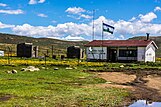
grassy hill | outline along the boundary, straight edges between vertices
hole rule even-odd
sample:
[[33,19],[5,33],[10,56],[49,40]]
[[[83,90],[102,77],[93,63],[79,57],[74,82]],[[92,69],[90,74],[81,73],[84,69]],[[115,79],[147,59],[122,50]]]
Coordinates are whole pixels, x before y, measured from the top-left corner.
[[[156,55],[157,57],[161,57],[161,36],[152,36],[151,35],[150,40],[156,41],[155,42],[158,47],[158,49],[156,51]],[[137,36],[139,37],[134,37],[128,39],[141,40],[146,40],[146,36]]]
[[[8,51],[8,47],[12,47],[13,54],[14,53],[16,53],[16,45],[19,43],[25,43],[23,42],[33,43],[33,45],[39,46],[39,51],[40,55],[48,50],[49,52],[50,54],[51,52],[52,46],[54,46],[54,54],[65,54],[66,52],[66,48],[70,46],[79,46],[83,48],[83,45],[87,43],[89,41],[67,41],[55,39],[45,38],[36,38],[24,36],[13,35],[11,34],[6,34],[0,33],[0,50]],[[161,57],[161,36],[151,36],[150,39],[155,41],[155,42],[159,48],[156,52],[156,56],[159,57]],[[130,38],[128,39],[142,40],[146,40],[146,36],[139,36]]]
[[12,47],[12,50],[15,54],[16,52],[16,46],[18,43],[22,43],[26,42],[29,43],[33,43],[33,45],[39,46],[39,49],[40,53],[44,53],[43,52],[48,50],[49,52],[50,54],[51,52],[52,46],[54,46],[54,53],[57,54],[65,54],[66,52],[66,48],[70,46],[76,46],[74,45],[78,46],[83,47],[83,45],[87,43],[87,41],[65,41],[56,39],[44,38],[37,38],[22,36],[14,35],[10,34],[6,34],[0,33],[0,50],[2,50],[7,51],[8,47]]

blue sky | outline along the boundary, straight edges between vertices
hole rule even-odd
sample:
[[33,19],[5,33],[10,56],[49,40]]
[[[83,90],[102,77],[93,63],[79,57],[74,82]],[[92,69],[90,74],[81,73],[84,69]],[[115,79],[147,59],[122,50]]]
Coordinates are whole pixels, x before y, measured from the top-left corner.
[[102,21],[105,23],[115,27],[114,34],[111,34],[107,32],[104,32],[104,39],[127,39],[134,36],[144,35],[149,32],[153,36],[161,36],[161,0],[0,0],[0,33],[7,33],[27,36],[34,37],[39,37],[56,38],[66,40],[92,40],[92,28],[93,10],[95,10],[94,20],[95,30],[94,29],[95,34],[94,39],[101,39],[102,25]]

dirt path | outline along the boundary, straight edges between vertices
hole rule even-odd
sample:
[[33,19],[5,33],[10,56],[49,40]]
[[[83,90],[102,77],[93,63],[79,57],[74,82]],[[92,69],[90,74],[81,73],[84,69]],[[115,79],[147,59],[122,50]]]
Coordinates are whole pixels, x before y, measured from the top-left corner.
[[153,73],[141,72],[122,72],[104,72],[100,73],[96,73],[98,77],[105,79],[108,82],[104,84],[99,84],[98,87],[112,87],[123,88],[128,89],[131,93],[131,95],[129,99],[132,101],[141,99],[149,101],[157,101],[161,102],[161,76],[157,74]]

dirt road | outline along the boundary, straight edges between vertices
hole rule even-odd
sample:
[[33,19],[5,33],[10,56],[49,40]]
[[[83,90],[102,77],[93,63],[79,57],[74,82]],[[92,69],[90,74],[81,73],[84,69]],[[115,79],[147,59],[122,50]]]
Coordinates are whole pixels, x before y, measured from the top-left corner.
[[161,71],[156,72],[150,71],[129,71],[131,72],[125,71],[127,72],[102,72],[96,73],[98,77],[105,79],[108,82],[104,84],[99,84],[98,87],[112,87],[123,88],[127,89],[131,92],[131,96],[129,96],[129,102],[138,100],[140,99],[154,102],[161,102],[161,75],[157,72],[161,72]]

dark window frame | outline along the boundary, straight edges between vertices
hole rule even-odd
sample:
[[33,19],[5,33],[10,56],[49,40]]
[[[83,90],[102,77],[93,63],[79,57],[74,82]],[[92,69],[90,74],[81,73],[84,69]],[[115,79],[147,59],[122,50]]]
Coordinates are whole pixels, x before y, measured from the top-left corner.
[[133,50],[131,49],[127,50],[123,49],[120,49],[119,52],[119,57],[137,57],[137,50]]

